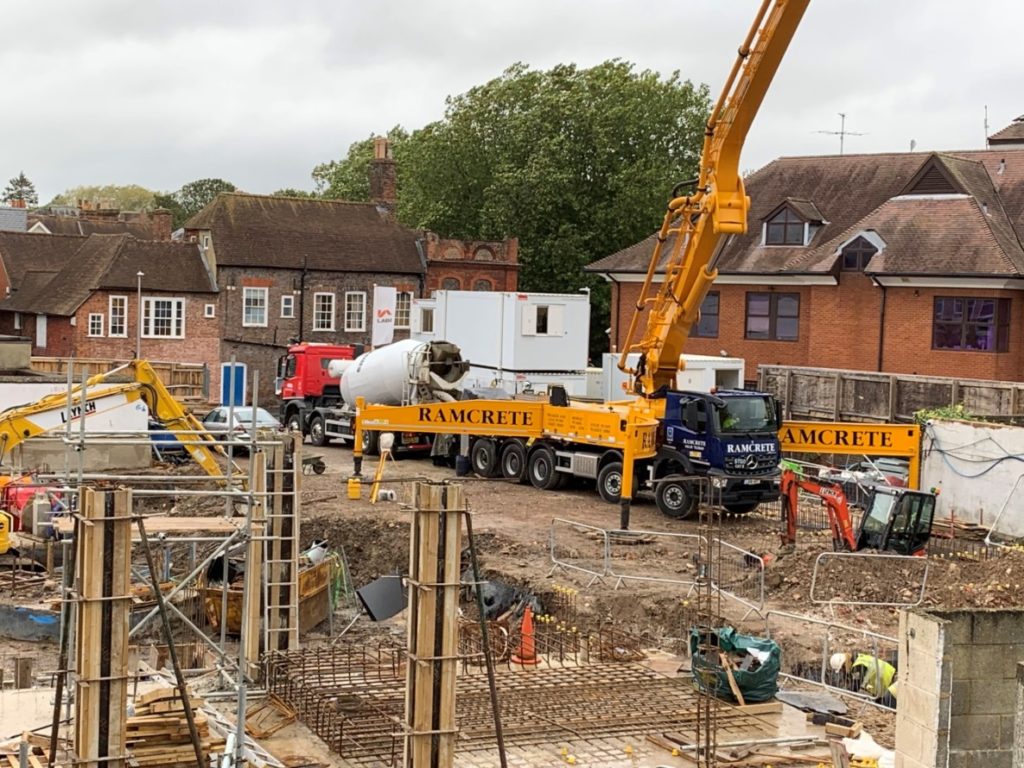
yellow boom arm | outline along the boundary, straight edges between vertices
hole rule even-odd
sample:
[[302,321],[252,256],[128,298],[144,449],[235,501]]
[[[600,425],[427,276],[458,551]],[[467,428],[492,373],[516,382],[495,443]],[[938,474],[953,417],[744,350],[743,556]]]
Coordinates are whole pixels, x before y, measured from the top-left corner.
[[[700,164],[700,173],[691,194],[679,195],[674,189],[622,349],[618,368],[632,375],[635,393],[649,396],[663,386],[675,387],[676,372],[683,366],[681,355],[701,305],[717,275],[716,261],[727,240],[721,236],[746,233],[749,204],[739,172],[739,157],[746,135],[810,0],[764,0],[707,123]],[[640,321],[649,305],[650,312],[642,338],[636,339]],[[637,368],[628,367],[627,356],[634,351],[642,354]],[[656,273],[664,269],[664,278],[659,287],[654,285]],[[666,247],[670,250],[665,265],[661,264]]]

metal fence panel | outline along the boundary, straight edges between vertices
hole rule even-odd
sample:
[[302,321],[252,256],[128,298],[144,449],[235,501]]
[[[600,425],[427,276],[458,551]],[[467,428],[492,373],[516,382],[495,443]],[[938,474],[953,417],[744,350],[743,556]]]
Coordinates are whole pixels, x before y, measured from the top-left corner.
[[550,557],[552,564],[551,574],[559,569],[578,571],[591,576],[588,586],[601,579],[609,573],[608,557],[608,532],[601,528],[560,518],[553,518],[549,534]]
[[925,595],[929,565],[927,558],[903,555],[839,552],[823,552],[816,558],[811,580],[810,595],[812,602],[833,604],[910,607],[920,605]]
[[[609,576],[614,577],[616,589],[628,580],[676,584],[689,587],[695,583],[699,566],[697,559],[702,539],[700,535],[629,529],[629,531],[615,530],[607,531],[608,550],[607,563]],[[660,556],[655,558],[636,556],[638,547],[653,547]],[[641,544],[632,543],[638,541],[645,543]]]
[[716,539],[714,549],[717,555],[711,570],[712,583],[715,588],[727,594],[756,611],[760,611],[764,608],[765,600],[764,562],[761,556],[720,539]]

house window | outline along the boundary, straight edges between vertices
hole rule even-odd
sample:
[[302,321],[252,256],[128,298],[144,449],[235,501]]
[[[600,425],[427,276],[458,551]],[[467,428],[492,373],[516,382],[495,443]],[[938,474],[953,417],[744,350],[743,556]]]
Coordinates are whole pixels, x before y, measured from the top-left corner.
[[933,349],[968,351],[1007,352],[1009,339],[1010,299],[946,297],[936,297],[934,301],[933,318]]
[[87,335],[91,337],[99,337],[103,336],[104,320],[104,315],[101,313],[89,313],[88,318],[88,330]]
[[719,319],[720,295],[718,291],[708,293],[701,305],[699,318],[692,336],[702,338],[717,338],[719,331]]
[[335,295],[332,293],[314,293],[313,331],[335,331]]
[[766,245],[804,245],[805,222],[793,211],[789,207],[785,207],[767,221],[765,239]]
[[208,319],[215,318],[216,314],[216,305],[212,303],[208,303],[204,305],[204,317]]
[[443,279],[441,283],[441,290],[460,290],[461,286],[459,279],[451,277]]
[[749,339],[795,341],[799,334],[799,293],[746,293],[746,328],[745,337]]
[[204,249],[208,249],[210,246],[210,237],[211,236],[207,235],[203,237],[203,245]]
[[404,329],[409,328],[410,324],[412,296],[412,293],[407,291],[399,291],[396,295],[395,329]]
[[281,299],[280,314],[280,318],[294,318],[295,316],[294,310],[295,310],[294,295],[282,295]]
[[421,308],[420,321],[420,333],[434,333],[434,308]]
[[127,337],[127,296],[112,296],[109,298],[108,323],[108,335],[111,337]]
[[20,312],[15,312],[13,320],[13,326],[14,330],[22,330],[22,316]]
[[243,327],[267,327],[268,288],[243,287],[243,314],[242,323]]
[[366,292],[347,292],[345,295],[345,332],[365,331],[365,318],[366,296]]
[[181,298],[165,298],[143,297],[143,319],[142,336],[146,338],[184,338],[184,306],[185,300]]
[[863,271],[877,250],[865,237],[858,237],[843,249],[842,254],[842,269],[845,271]]
[[493,286],[491,281],[487,279],[478,279],[474,284],[474,291],[489,291],[493,290]]

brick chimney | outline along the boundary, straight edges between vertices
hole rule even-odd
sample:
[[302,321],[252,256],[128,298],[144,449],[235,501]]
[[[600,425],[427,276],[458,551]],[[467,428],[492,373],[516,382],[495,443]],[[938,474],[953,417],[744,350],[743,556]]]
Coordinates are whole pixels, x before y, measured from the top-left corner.
[[392,159],[390,144],[386,138],[377,136],[374,140],[374,157],[371,164],[370,173],[370,196],[372,201],[390,213],[394,211],[397,199],[396,178],[396,162]]
[[25,199],[11,199],[9,202],[9,206],[12,208],[26,209],[27,208]]
[[172,212],[163,208],[156,208],[149,213],[149,220],[151,233],[153,240],[170,240],[172,233]]

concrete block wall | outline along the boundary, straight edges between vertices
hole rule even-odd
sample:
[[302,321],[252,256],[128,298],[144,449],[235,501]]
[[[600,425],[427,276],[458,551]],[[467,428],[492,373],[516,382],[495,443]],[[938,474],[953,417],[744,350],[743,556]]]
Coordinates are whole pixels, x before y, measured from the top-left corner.
[[899,677],[896,734],[896,768],[931,768],[938,765],[953,768],[1012,768],[1015,723],[1018,718],[1018,663],[1024,660],[1024,610],[934,611],[915,610],[902,612],[900,624]]
[[1024,768],[1024,663],[1018,663],[1016,675],[1016,699],[1013,762],[1013,768]]

